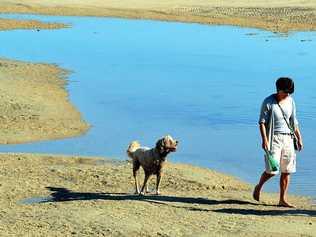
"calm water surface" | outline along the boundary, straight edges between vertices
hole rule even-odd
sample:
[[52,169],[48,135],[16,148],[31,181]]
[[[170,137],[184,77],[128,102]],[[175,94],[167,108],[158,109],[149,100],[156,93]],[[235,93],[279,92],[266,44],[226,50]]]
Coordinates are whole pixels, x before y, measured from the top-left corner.
[[[225,26],[210,26],[194,24],[170,23],[151,21],[85,17],[58,17],[19,15],[4,15],[13,18],[27,18],[73,24],[73,28],[58,30],[17,30],[0,32],[0,57],[25,61],[54,63],[73,72],[69,77],[67,88],[70,94],[70,99],[82,113],[85,120],[93,126],[88,133],[80,137],[46,142],[41,142],[19,145],[0,145],[0,152],[29,152],[112,157],[126,160],[125,151],[129,142],[136,139],[146,146],[153,146],[158,138],[168,133],[180,140],[179,151],[169,156],[172,162],[183,162],[211,168],[237,176],[246,181],[256,183],[263,168],[263,163],[259,132],[257,127],[258,113],[263,98],[274,92],[274,80],[280,76],[292,76],[296,83],[295,98],[306,149],[298,155],[298,172],[293,176],[290,193],[316,196],[316,185],[314,171],[316,167],[314,137],[316,129],[316,64],[316,33],[312,32],[293,33],[287,37],[260,30]],[[278,191],[278,179],[276,178],[265,187],[270,191]]]

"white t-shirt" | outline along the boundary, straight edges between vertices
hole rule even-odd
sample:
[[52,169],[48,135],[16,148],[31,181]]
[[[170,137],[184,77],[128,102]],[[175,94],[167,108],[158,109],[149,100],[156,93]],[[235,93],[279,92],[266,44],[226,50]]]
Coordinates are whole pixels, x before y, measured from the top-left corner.
[[[266,98],[265,99],[262,104],[261,109],[259,120],[259,123],[264,123],[268,124],[272,115],[273,119],[272,130],[272,134],[279,133],[291,133],[291,132],[283,117],[281,110],[278,105],[274,93]],[[296,116],[296,110],[294,101],[292,97],[288,96],[280,105],[284,112],[287,120],[292,127],[293,123],[295,127],[298,123]],[[290,121],[291,118],[291,123]]]

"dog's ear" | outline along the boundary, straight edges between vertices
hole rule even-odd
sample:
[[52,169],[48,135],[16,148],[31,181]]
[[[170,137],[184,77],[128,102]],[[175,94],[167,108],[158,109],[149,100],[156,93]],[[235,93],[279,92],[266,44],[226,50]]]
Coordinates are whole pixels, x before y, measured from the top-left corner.
[[165,147],[164,140],[165,139],[159,139],[156,143],[156,148],[161,152],[165,151],[164,150],[164,145]]

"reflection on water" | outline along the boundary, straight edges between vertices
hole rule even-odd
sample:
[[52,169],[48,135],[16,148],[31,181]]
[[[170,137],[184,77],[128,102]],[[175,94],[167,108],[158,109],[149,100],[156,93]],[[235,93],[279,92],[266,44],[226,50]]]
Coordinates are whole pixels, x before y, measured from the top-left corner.
[[[70,94],[70,99],[79,109],[92,128],[86,135],[75,138],[19,145],[4,145],[0,147],[1,152],[26,152],[71,154],[89,156],[107,156],[126,160],[125,150],[129,142],[136,139],[146,146],[153,146],[157,139],[166,134],[170,134],[180,140],[180,149],[169,157],[172,161],[189,163],[212,168],[238,176],[247,181],[256,183],[263,168],[263,162],[257,123],[259,109],[262,99],[274,91],[274,80],[280,76],[290,76],[295,79],[297,92],[295,96],[300,121],[305,140],[305,150],[298,155],[298,173],[294,175],[290,192],[316,196],[316,186],[313,172],[316,168],[316,148],[312,143],[315,132],[316,104],[314,75],[316,75],[315,55],[316,41],[315,33],[297,33],[284,37],[268,32],[252,29],[223,26],[209,26],[205,25],[88,17],[58,17],[10,15],[15,18],[31,18],[41,20],[69,23],[73,25],[71,29],[31,31],[20,30],[0,32],[1,41],[0,56],[25,61],[55,63],[72,71],[67,88]],[[278,191],[278,181],[276,177],[266,188],[271,191]]]

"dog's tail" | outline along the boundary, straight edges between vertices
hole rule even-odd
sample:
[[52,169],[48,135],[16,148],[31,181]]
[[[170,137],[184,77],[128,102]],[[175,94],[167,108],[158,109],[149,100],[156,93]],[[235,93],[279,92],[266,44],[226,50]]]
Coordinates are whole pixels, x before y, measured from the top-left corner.
[[132,160],[133,158],[132,153],[136,151],[140,146],[140,143],[138,141],[134,141],[130,143],[128,147],[127,152],[128,158],[129,156]]

